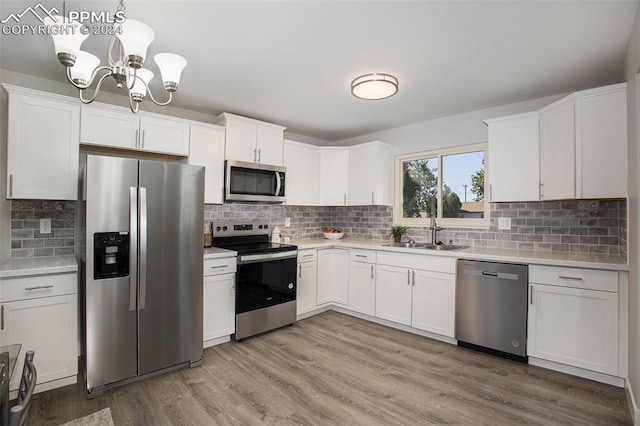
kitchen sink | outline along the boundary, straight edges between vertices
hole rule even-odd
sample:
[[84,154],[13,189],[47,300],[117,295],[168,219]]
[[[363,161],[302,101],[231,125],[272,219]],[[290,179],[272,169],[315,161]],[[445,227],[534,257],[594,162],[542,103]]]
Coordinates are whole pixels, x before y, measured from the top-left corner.
[[411,248],[424,248],[426,244],[422,243],[398,242],[400,243],[395,243],[385,244],[384,246],[392,247]]
[[430,245],[423,245],[422,248],[429,250],[449,251],[454,250],[458,250],[468,248],[469,246],[458,245],[454,245],[448,244],[450,245],[443,244],[437,245],[428,244]]

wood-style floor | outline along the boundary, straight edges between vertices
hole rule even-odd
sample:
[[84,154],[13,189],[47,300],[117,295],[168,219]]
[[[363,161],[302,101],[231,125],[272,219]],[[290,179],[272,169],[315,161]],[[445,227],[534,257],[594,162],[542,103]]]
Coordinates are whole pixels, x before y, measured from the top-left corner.
[[97,399],[87,400],[80,384],[35,395],[31,408],[31,424],[60,424],[110,406],[115,425],[251,425],[255,424],[308,425],[340,424],[365,425],[483,424],[492,425],[534,424],[543,425],[599,425],[632,424],[623,389],[494,357],[385,327],[335,312],[326,312],[276,331],[235,343],[228,343],[204,350],[203,367],[177,371],[109,391]]

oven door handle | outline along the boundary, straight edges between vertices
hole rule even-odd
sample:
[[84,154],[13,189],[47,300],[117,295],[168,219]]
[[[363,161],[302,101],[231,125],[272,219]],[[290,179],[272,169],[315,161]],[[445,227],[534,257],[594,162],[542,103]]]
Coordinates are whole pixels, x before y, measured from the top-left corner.
[[271,253],[264,254],[244,255],[239,256],[238,261],[239,264],[246,263],[250,263],[263,261],[278,260],[289,258],[297,258],[297,250],[295,251],[291,251]]

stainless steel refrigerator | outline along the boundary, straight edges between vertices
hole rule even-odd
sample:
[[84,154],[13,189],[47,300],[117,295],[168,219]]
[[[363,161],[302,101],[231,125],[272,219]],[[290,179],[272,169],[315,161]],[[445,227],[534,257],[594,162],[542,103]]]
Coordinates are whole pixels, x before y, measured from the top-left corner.
[[157,161],[87,155],[83,173],[83,199],[80,205],[85,245],[81,258],[83,282],[82,287],[85,383],[88,397],[98,396],[107,388],[137,380],[142,377],[174,368],[199,365],[202,356],[203,316],[202,310],[203,276],[204,168]]

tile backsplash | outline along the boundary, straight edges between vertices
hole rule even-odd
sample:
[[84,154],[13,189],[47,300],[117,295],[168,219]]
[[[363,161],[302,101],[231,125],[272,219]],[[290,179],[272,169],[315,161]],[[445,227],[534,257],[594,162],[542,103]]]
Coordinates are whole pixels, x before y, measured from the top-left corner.
[[[456,244],[495,248],[511,248],[544,251],[620,254],[625,260],[627,256],[627,201],[623,200],[582,200],[517,203],[492,203],[491,208],[491,223],[489,229],[446,228],[438,233],[438,239],[446,243],[451,240]],[[389,206],[349,206],[327,207],[232,203],[220,205],[204,205],[204,222],[233,221],[266,221],[281,228],[281,235],[296,240],[322,238],[322,230],[329,228],[342,229],[348,238],[382,241],[390,241],[388,232],[393,222],[393,209]],[[53,256],[74,254],[76,203],[72,201],[12,200],[11,205],[11,258]],[[415,238],[418,242],[430,238],[430,231],[426,227],[410,227],[408,234],[404,239]],[[39,218],[51,218],[52,234],[39,234]],[[511,230],[498,230],[499,217],[511,217]],[[291,227],[285,227],[285,218],[290,218]]]
[[[54,256],[71,255],[75,254],[74,244],[75,232],[76,201],[23,200],[11,200],[11,258],[24,258]],[[51,234],[40,234],[40,218],[51,218]]]

